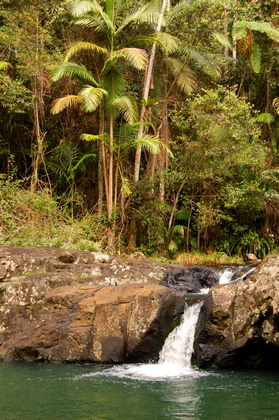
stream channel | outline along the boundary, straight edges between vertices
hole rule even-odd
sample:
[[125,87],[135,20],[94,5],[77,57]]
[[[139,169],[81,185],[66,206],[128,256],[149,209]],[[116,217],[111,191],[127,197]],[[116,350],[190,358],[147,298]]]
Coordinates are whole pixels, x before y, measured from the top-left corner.
[[[167,338],[157,363],[104,366],[65,364],[5,362],[0,363],[0,419],[7,420],[19,419],[23,420],[90,419],[98,420],[163,419],[227,420],[279,420],[279,372],[239,371],[202,371],[191,366],[191,360],[196,323],[202,302],[198,302],[191,306],[186,305],[185,312],[180,324]],[[220,276],[220,283],[229,282],[232,276],[225,271]]]

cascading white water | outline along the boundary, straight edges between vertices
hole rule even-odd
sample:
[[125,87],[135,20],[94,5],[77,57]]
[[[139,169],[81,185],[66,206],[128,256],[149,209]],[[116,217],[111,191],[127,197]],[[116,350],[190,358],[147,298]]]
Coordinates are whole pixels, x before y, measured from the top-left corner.
[[[206,374],[191,368],[191,360],[193,348],[195,329],[201,307],[203,302],[199,302],[186,308],[181,323],[172,333],[170,333],[161,351],[159,361],[157,364],[143,364],[114,366],[114,367],[103,371],[99,374],[110,376],[123,377],[142,380],[164,380],[170,378],[178,379],[190,375],[190,377],[204,375]],[[97,373],[85,375],[86,376],[95,376]]]
[[183,368],[191,368],[191,355],[192,357],[194,339],[195,329],[199,314],[202,303],[203,302],[199,302],[195,304],[186,308],[181,322],[179,326],[169,335],[161,351],[159,360],[158,364],[163,365],[170,364],[182,367]]
[[227,269],[221,273],[219,280],[219,284],[225,284],[230,283],[232,277],[234,273],[232,270],[228,269]]

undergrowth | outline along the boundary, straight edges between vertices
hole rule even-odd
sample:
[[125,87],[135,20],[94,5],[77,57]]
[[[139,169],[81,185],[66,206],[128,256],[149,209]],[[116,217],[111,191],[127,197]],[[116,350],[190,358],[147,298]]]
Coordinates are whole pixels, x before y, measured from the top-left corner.
[[22,188],[19,183],[0,183],[0,242],[2,245],[19,246],[48,246],[68,249],[72,248],[76,249],[94,251],[101,251],[105,245],[103,241],[106,236],[104,224],[95,215],[87,214],[75,219],[71,219],[68,211],[59,207],[58,202],[51,194],[48,189],[34,193]]

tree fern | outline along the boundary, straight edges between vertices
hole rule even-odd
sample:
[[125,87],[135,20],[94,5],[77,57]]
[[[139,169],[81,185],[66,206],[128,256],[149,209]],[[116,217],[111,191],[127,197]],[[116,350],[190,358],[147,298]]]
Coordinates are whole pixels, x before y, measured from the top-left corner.
[[259,45],[258,44],[254,44],[252,50],[251,56],[250,58],[252,67],[254,72],[256,73],[260,73],[261,67],[261,49]]
[[232,35],[237,39],[243,39],[247,34],[249,30],[252,31],[256,31],[264,34],[270,39],[274,41],[279,42],[279,31],[273,27],[267,22],[249,21],[239,21],[234,23],[232,31]]

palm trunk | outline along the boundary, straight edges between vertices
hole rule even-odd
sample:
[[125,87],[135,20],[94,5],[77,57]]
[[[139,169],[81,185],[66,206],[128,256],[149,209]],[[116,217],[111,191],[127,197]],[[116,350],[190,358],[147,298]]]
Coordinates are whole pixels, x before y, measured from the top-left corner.
[[[156,45],[154,42],[151,52],[146,72],[143,90],[143,104],[141,109],[140,118],[140,122],[144,122],[145,108],[144,103],[146,103],[148,99],[149,95],[152,78],[153,71],[156,52]],[[134,180],[136,183],[139,179],[140,170],[141,154],[141,146],[137,146],[135,157],[134,174]],[[156,29],[157,32],[161,31],[163,22],[164,15],[169,2],[169,0],[163,0],[159,17]],[[139,140],[143,137],[144,133],[144,126],[140,125],[138,136]]]

